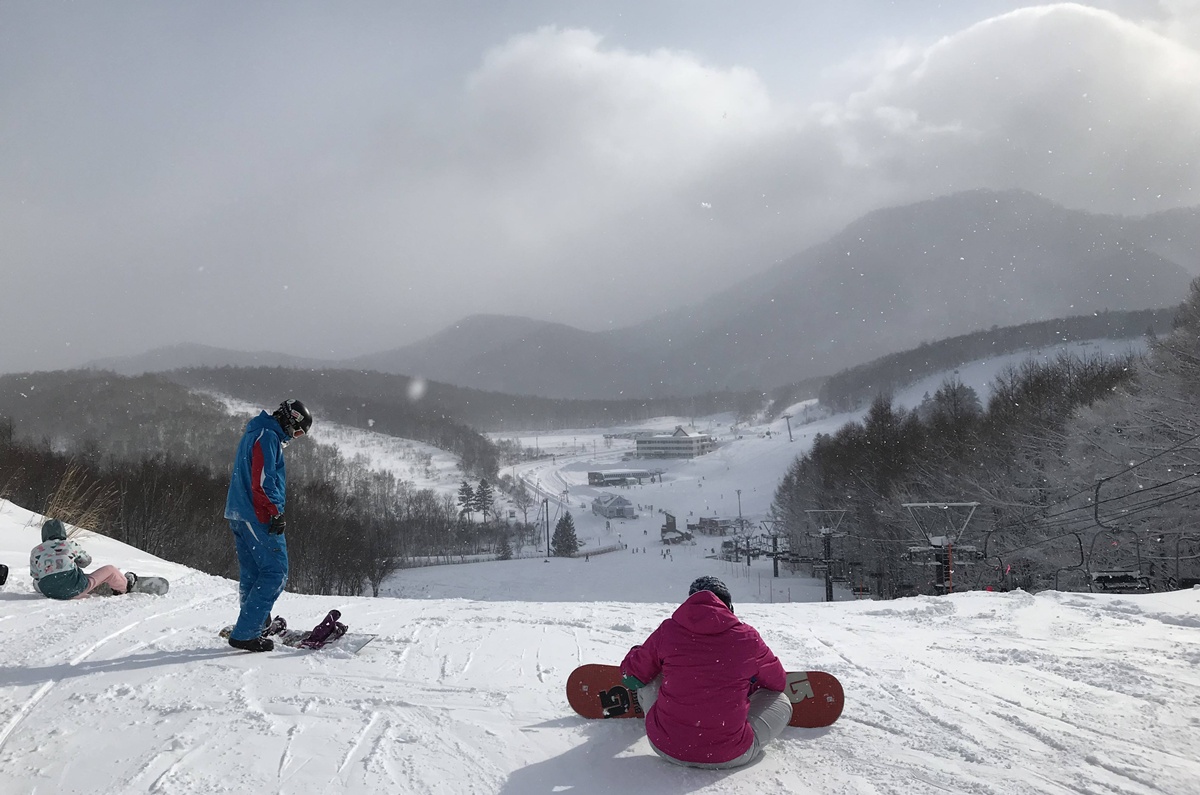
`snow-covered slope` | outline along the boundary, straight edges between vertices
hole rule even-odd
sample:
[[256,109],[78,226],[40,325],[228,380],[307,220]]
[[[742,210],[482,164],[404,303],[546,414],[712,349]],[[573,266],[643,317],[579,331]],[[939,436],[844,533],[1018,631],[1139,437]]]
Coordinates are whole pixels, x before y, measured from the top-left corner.
[[[722,564],[699,557],[668,561],[655,554],[614,553],[589,560],[527,560],[482,565],[511,568],[512,577],[481,576],[481,565],[439,567],[440,578],[458,577],[455,599],[281,597],[278,610],[296,624],[314,620],[338,607],[356,630],[380,634],[361,654],[285,650],[257,655],[234,651],[215,636],[236,614],[236,584],[157,560],[101,536],[84,539],[96,560],[172,578],[171,593],[52,602],[33,592],[26,568],[28,550],[38,541],[38,516],[0,502],[0,561],[13,568],[0,602],[0,793],[505,793],[672,793],[841,793],[845,795],[956,793],[1179,795],[1200,791],[1200,591],[1130,597],[1069,594],[980,593],[880,602],[757,604],[748,598],[752,581],[728,576],[739,614],[758,628],[788,667],[825,669],[842,678],[848,699],[842,720],[825,730],[788,730],[756,765],[731,773],[670,767],[652,755],[637,721],[587,722],[571,713],[563,694],[564,677],[581,661],[616,661],[669,613],[692,577]],[[563,578],[588,584],[588,601],[576,601]]]
[[926,394],[933,395],[948,378],[953,378],[974,389],[985,406],[992,393],[992,384],[996,375],[1007,367],[1019,367],[1023,362],[1032,361],[1043,364],[1052,362],[1065,353],[1082,360],[1097,358],[1117,359],[1131,353],[1140,354],[1147,350],[1147,342],[1145,338],[1130,340],[1099,339],[1066,343],[996,356],[968,363],[949,371],[926,377],[898,392],[894,397],[895,404],[908,408],[916,408]]
[[[551,523],[569,507],[587,549],[622,543],[629,548],[584,559],[531,559],[404,570],[386,584],[387,599],[282,596],[277,609],[295,625],[314,622],[334,607],[356,630],[380,635],[360,654],[282,650],[263,656],[236,652],[215,636],[236,614],[236,584],[158,559],[102,536],[84,536],[96,561],[172,579],[172,593],[53,602],[34,593],[27,571],[28,550],[39,541],[40,516],[0,501],[0,560],[13,570],[0,595],[0,793],[11,793],[555,793],[822,793],[912,795],[927,793],[1123,795],[1200,793],[1200,591],[1140,596],[978,593],[883,602],[822,602],[822,584],[787,572],[775,579],[768,561],[735,564],[710,558],[713,540],[663,553],[656,539],[666,509],[683,521],[701,515],[764,517],[779,477],[817,432],[830,432],[857,415],[839,415],[803,425],[797,408],[790,443],[785,422],[735,427],[731,415],[693,420],[723,443],[715,453],[691,461],[623,462],[633,442],[603,436],[623,429],[564,431],[522,439],[555,457],[506,469],[551,502]],[[668,615],[699,574],[715,574],[731,585],[738,614],[757,627],[788,667],[830,670],[844,682],[848,703],[841,721],[826,730],[788,730],[760,762],[742,771],[719,773],[672,768],[653,756],[636,722],[586,722],[566,707],[565,676],[581,661],[617,661]],[[452,494],[462,477],[451,458],[433,449],[325,422],[314,435],[424,488]],[[646,465],[665,470],[662,481],[615,490],[638,505],[638,518],[610,522],[591,514],[587,470]],[[999,360],[961,367],[958,376],[985,399]],[[914,406],[942,377],[906,389],[896,402]],[[663,417],[639,427],[667,430],[694,418]]]
[[[622,542],[633,544],[630,536],[656,541],[665,510],[674,514],[681,524],[700,516],[737,517],[739,510],[753,529],[768,515],[776,486],[794,459],[808,450],[817,433],[834,433],[845,423],[863,418],[864,410],[827,416],[810,400],[775,413],[781,418],[756,424],[736,424],[733,413],[699,417],[657,417],[634,425],[605,428],[560,429],[548,433],[492,434],[495,438],[509,440],[553,457],[502,469],[504,474],[522,478],[532,494],[551,499],[551,524],[568,508],[581,532],[597,546],[613,542],[623,529]],[[372,468],[389,471],[415,488],[429,488],[441,494],[456,495],[464,477],[453,455],[425,444],[328,421],[318,415],[311,435],[315,440],[336,446],[347,458],[364,460]],[[996,373],[1029,359],[1046,362],[1066,352],[1080,357],[1116,357],[1145,350],[1145,340],[1092,340],[1058,345],[981,360],[918,381],[893,396],[898,407],[913,408],[952,377],[973,388],[986,405]],[[695,459],[628,461],[636,446],[630,438],[612,438],[636,430],[669,432],[679,425],[710,434],[719,442],[716,452]],[[587,471],[629,467],[665,470],[662,481],[616,488],[589,487]],[[610,528],[590,514],[591,501],[602,492],[618,493],[638,505],[639,518]],[[262,407],[224,395],[215,395],[241,423],[257,414]],[[512,508],[502,493],[497,495],[503,509]],[[792,414],[790,435],[784,414]]]

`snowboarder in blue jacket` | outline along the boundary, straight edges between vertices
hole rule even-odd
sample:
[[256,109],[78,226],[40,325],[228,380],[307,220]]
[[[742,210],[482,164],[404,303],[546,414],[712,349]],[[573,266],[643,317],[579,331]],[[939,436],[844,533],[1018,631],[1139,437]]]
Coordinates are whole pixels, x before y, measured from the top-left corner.
[[299,400],[288,399],[270,415],[264,411],[248,422],[235,457],[225,512],[234,536],[239,564],[240,614],[228,640],[231,646],[250,651],[270,651],[274,643],[260,635],[269,622],[273,605],[283,590],[288,575],[288,561],[285,532],[286,471],[283,450],[289,442],[307,434],[313,422],[310,412]]

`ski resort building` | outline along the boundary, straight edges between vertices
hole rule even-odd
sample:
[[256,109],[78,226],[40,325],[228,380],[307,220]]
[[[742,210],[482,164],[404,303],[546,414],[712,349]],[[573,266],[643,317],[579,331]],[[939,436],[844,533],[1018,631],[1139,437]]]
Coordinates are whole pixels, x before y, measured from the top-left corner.
[[601,486],[628,485],[632,480],[640,485],[644,479],[650,479],[653,473],[646,470],[625,469],[594,471],[588,471],[588,485]]
[[714,449],[715,443],[712,437],[708,434],[687,431],[681,426],[676,426],[675,432],[668,434],[658,434],[636,439],[636,455],[640,458],[691,458],[708,453]]
[[592,502],[592,513],[607,518],[636,518],[636,514],[632,503],[627,499],[618,495],[608,494],[601,494]]
[[677,528],[676,517],[669,513],[665,513],[666,519],[660,530],[661,542],[664,544],[678,544],[693,541],[693,533],[689,530],[685,531],[681,531]]
[[728,518],[706,517],[699,517],[696,523],[688,523],[686,526],[689,531],[705,535],[718,536],[724,536],[735,532],[737,528],[736,520]]

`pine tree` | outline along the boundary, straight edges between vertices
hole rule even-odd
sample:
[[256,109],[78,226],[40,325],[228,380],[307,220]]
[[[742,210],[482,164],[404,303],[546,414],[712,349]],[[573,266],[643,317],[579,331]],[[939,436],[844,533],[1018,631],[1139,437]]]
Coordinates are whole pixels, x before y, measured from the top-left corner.
[[500,537],[497,553],[499,560],[511,560],[513,552],[508,533],[504,532]]
[[579,544],[572,516],[568,510],[556,523],[551,542],[552,551],[555,556],[568,557],[578,552]]
[[465,479],[462,483],[458,492],[457,503],[460,509],[459,514],[461,516],[466,515],[469,520],[471,512],[475,509],[475,502],[476,498],[474,490]]
[[484,522],[486,523],[488,514],[493,512],[495,500],[493,486],[485,479],[481,479],[476,488],[474,494],[474,508],[482,513]]

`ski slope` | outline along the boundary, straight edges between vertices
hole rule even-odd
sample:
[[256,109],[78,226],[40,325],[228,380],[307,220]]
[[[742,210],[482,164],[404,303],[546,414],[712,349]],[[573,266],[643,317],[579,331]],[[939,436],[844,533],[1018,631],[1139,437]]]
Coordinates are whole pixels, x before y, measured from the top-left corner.
[[[17,793],[559,793],[827,793],[904,795],[930,793],[1200,794],[1200,591],[1138,596],[978,593],[887,602],[854,601],[842,590],[826,605],[822,583],[785,571],[775,578],[769,561],[733,563],[713,559],[714,538],[663,552],[657,541],[665,510],[683,523],[697,516],[744,517],[753,526],[766,517],[778,478],[818,433],[831,433],[858,413],[804,421],[798,405],[789,438],[785,421],[737,426],[732,416],[658,418],[637,427],[665,431],[692,424],[718,438],[719,449],[699,459],[651,462],[664,473],[659,482],[605,489],[587,486],[587,470],[643,466],[623,459],[634,443],[605,437],[631,428],[562,430],[520,440],[553,456],[505,469],[548,502],[551,524],[570,509],[585,549],[622,545],[621,551],[578,559],[530,559],[406,569],[385,583],[383,599],[283,595],[276,608],[295,625],[309,624],[336,607],[355,630],[380,636],[360,654],[283,650],[260,656],[232,650],[215,633],[236,616],[236,583],[161,560],[102,536],[84,536],[95,561],[172,579],[172,593],[54,603],[32,591],[27,553],[39,540],[40,516],[0,501],[0,560],[13,570],[0,595],[0,794]],[[696,771],[668,766],[652,754],[637,723],[584,722],[567,707],[562,687],[568,672],[582,661],[616,662],[676,607],[693,577],[712,573],[729,583],[739,615],[757,627],[788,668],[827,669],[843,681],[848,699],[842,720],[825,730],[789,729],[758,763],[737,772]],[[453,494],[463,478],[453,458],[431,447],[320,421],[312,435],[420,487]],[[638,518],[609,521],[590,513],[590,500],[603,491],[619,493],[637,506]],[[954,373],[986,399],[994,372],[1019,356],[966,365]],[[941,384],[942,375],[904,390],[895,401],[910,407]],[[1119,356],[1129,343],[1088,343],[1087,347]],[[254,415],[259,407],[230,402],[232,413]]]
[[[588,545],[656,543],[667,511],[676,516],[679,527],[700,517],[743,518],[750,532],[763,532],[777,485],[796,457],[808,451],[816,434],[832,434],[848,422],[862,419],[866,409],[827,416],[815,409],[817,401],[805,401],[775,413],[778,419],[737,423],[734,413],[695,417],[658,417],[634,424],[611,427],[568,429],[526,434],[494,433],[492,438],[512,440],[547,457],[503,468],[501,473],[522,480],[537,500],[548,499],[551,528],[566,509],[571,511],[580,538]],[[476,481],[460,472],[454,455],[427,445],[325,420],[319,414],[311,432],[313,440],[336,446],[347,458],[361,460],[372,468],[388,471],[419,489],[431,489],[442,495],[456,495],[463,480]],[[955,378],[974,389],[986,405],[997,372],[1028,360],[1048,362],[1065,352],[1080,357],[1117,357],[1146,350],[1145,340],[1096,340],[1073,342],[991,357],[919,380],[893,395],[896,407],[915,408],[926,394],[934,394],[946,379]],[[672,432],[677,425],[712,435],[718,446],[712,453],[693,459],[636,460],[634,440],[614,437],[634,431]],[[625,468],[663,470],[661,480],[620,487],[589,487],[587,471]],[[637,508],[638,518],[607,522],[591,513],[591,502],[603,492],[626,496]],[[240,423],[258,414],[263,407],[211,392]],[[505,512],[514,508],[504,493],[497,492],[498,507]],[[536,506],[528,512],[528,521],[545,523]],[[791,432],[782,414],[791,414]]]
[[[675,607],[693,576],[730,566],[707,558],[621,552],[584,559],[525,560],[437,567],[438,580],[458,598],[281,597],[277,610],[295,623],[314,622],[333,607],[358,631],[378,633],[378,639],[355,657],[336,650],[244,654],[225,645],[215,635],[236,613],[236,583],[185,569],[96,535],[83,540],[96,561],[172,578],[171,593],[54,602],[34,593],[27,571],[28,550],[39,540],[39,516],[0,502],[0,560],[13,570],[0,595],[0,787],[3,793],[416,793],[528,795],[532,793],[912,794],[1132,795],[1200,793],[1200,590],[1140,596],[975,593],[884,602],[772,603],[751,599],[751,579],[727,575],[739,615],[756,626],[788,667],[827,669],[843,681],[848,703],[838,724],[823,730],[788,729],[759,762],[740,771],[700,771],[669,766],[651,753],[638,721],[587,722],[564,703],[564,677],[581,661],[618,661]],[[569,582],[589,583],[581,594]]]

